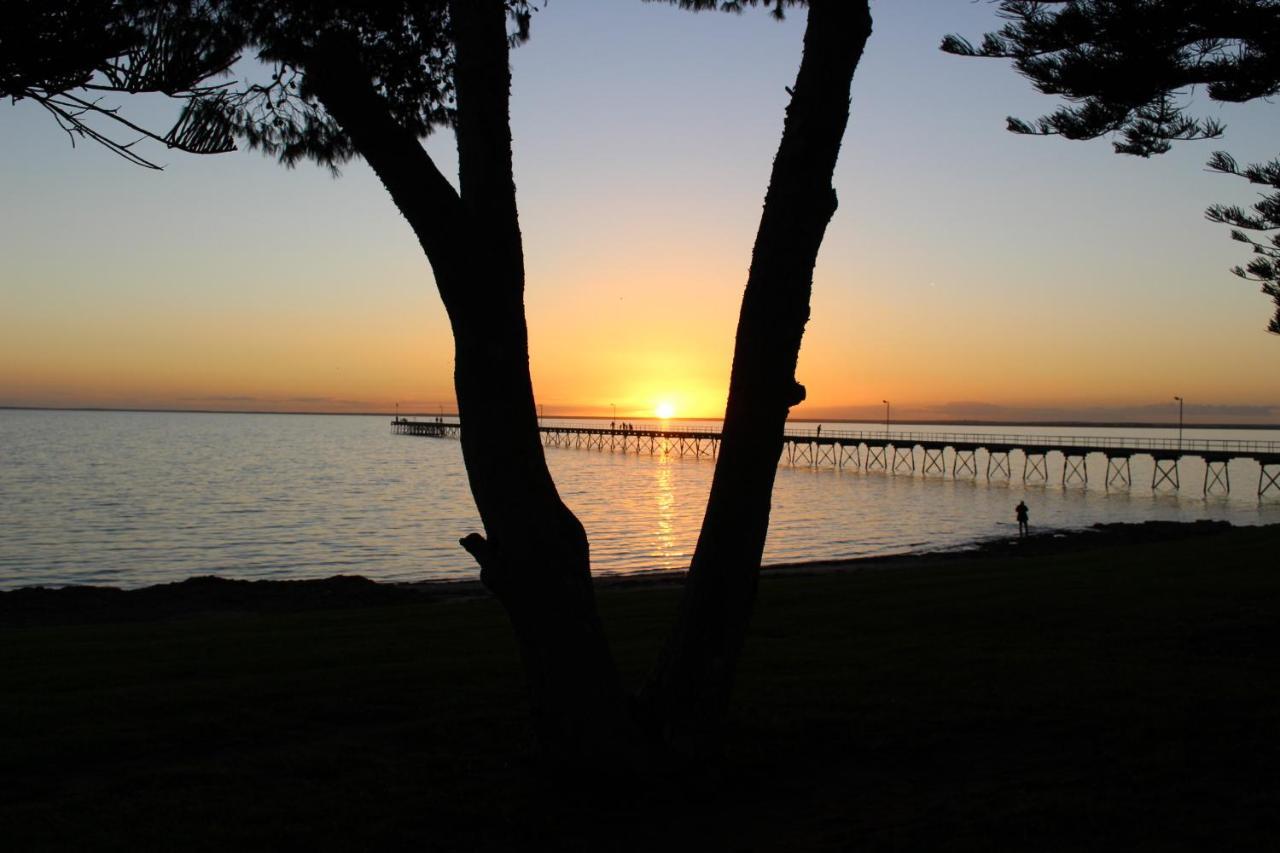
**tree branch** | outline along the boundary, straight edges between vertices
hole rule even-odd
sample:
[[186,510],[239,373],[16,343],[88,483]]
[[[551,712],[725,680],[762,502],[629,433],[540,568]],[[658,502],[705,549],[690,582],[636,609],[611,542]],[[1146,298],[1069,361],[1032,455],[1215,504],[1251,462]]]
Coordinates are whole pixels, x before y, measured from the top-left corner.
[[[397,123],[378,95],[368,75],[360,72],[359,54],[355,49],[330,39],[324,46],[311,52],[303,64],[309,88],[350,137],[378,176],[401,212],[410,222],[431,263],[452,257],[460,235],[457,224],[466,213],[457,192],[423,148],[415,134]],[[437,281],[448,309],[450,278],[437,275]]]

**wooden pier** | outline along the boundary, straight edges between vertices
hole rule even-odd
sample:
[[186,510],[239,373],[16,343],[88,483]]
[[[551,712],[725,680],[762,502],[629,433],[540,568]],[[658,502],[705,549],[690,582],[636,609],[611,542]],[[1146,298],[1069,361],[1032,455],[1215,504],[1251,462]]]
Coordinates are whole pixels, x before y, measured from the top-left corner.
[[[791,428],[786,431],[780,461],[790,465],[940,476],[976,478],[983,467],[986,479],[1013,479],[1012,453],[1022,455],[1021,478],[1026,483],[1046,483],[1049,479],[1048,454],[1062,455],[1062,486],[1088,486],[1088,456],[1098,454],[1106,460],[1105,488],[1132,487],[1131,458],[1148,455],[1153,461],[1152,490],[1180,491],[1179,461],[1190,456],[1204,460],[1203,495],[1230,493],[1229,463],[1240,458],[1259,465],[1258,497],[1280,491],[1280,441],[1198,439],[1186,440],[1103,436],[910,432],[882,430],[838,430]],[[716,458],[722,433],[712,428],[643,426],[635,429],[613,428],[594,423],[539,425],[544,446],[642,454]],[[441,418],[423,421],[396,418],[391,429],[398,434],[445,438],[458,437],[461,424]],[[985,454],[985,467],[978,464],[978,452]]]
[[456,438],[460,432],[460,424],[455,421],[446,421],[442,418],[424,421],[395,418],[392,423],[392,432],[398,434],[442,438]]

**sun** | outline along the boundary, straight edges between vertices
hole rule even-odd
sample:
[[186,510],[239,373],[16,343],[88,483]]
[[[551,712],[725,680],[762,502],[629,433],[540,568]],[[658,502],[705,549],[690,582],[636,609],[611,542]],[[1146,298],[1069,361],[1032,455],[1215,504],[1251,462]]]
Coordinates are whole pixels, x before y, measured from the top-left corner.
[[658,403],[655,408],[655,413],[658,418],[662,420],[668,420],[674,417],[675,413],[675,408],[673,404],[666,401]]

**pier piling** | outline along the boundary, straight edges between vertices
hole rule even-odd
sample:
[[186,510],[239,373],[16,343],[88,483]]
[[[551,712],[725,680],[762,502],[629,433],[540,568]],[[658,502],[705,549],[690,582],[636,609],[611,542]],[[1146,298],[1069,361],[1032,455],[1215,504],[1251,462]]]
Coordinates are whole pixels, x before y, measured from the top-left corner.
[[[1049,483],[1048,453],[1063,455],[1062,487],[1078,484],[1088,489],[1088,454],[1101,453],[1106,459],[1105,489],[1132,487],[1131,458],[1136,455],[1151,456],[1154,466],[1151,489],[1179,491],[1179,461],[1189,456],[1204,460],[1203,495],[1230,494],[1229,464],[1238,459],[1259,464],[1258,499],[1280,492],[1280,442],[1219,439],[1176,442],[1170,439],[1104,436],[1051,436],[1031,434],[942,433],[795,429],[784,434],[779,461],[798,467],[845,469],[916,475],[916,447],[922,450],[921,476],[946,476],[946,450],[952,451],[951,478],[978,476],[977,452],[986,452],[985,479],[1011,478],[1011,452],[1024,454],[1023,482]],[[540,424],[544,446],[642,454],[717,458],[722,434],[713,428],[662,425],[623,430],[592,424]],[[396,417],[391,426],[395,434],[457,439],[462,425],[439,417],[423,420]]]

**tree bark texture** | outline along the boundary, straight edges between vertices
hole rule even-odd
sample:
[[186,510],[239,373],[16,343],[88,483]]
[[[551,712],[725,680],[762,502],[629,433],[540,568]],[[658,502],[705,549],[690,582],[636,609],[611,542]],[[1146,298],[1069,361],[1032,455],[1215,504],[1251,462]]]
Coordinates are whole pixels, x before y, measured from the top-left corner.
[[848,118],[852,78],[872,28],[868,0],[813,0],[809,5],[803,57],[787,111],[782,139],[773,166],[740,313],[721,447],[702,527],[686,580],[679,617],[643,697],[669,744],[678,752],[692,757],[716,749],[755,598],[770,512],[772,491],[789,409],[805,399],[805,389],[794,378],[801,341],[808,318],[813,273],[820,244],[837,204],[832,178]]
[[505,5],[501,0],[457,0],[450,4],[456,49],[456,122],[460,191],[455,191],[413,135],[395,122],[367,78],[351,71],[353,56],[331,51],[307,69],[310,87],[353,139],[413,229],[429,260],[450,321],[455,342],[455,379],[464,463],[486,535],[472,534],[461,542],[480,564],[482,582],[505,606],[514,626],[530,694],[536,736],[547,757],[575,765],[627,762],[632,752],[630,701],[621,688],[594,602],[586,531],[560,498],[543,457],[530,374],[524,304],[524,265],[514,186],[509,118],[510,77]]

